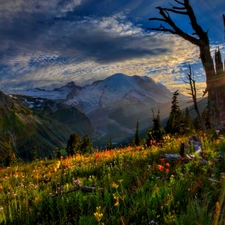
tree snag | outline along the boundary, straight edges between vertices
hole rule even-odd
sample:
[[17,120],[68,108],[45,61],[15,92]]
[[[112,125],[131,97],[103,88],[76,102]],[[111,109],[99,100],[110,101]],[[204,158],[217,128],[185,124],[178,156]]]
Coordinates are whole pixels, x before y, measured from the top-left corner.
[[187,74],[188,82],[185,81],[185,83],[188,83],[190,87],[190,91],[192,92],[188,93],[191,95],[194,105],[194,108],[197,115],[197,117],[202,128],[202,130],[206,130],[206,127],[203,122],[201,117],[197,102],[197,94],[195,82],[196,84],[196,82],[192,73],[191,67],[189,63],[189,73]]
[[[163,17],[159,18],[155,17],[148,19],[151,21],[155,20],[156,21],[160,21],[170,26],[165,26],[161,24],[158,28],[149,28],[149,30],[156,31],[164,32],[168,32],[174,35],[177,35],[195,45],[199,47],[200,53],[200,57],[206,76],[206,89],[203,94],[203,97],[208,91],[209,108],[211,112],[215,126],[221,125],[221,119],[214,112],[218,111],[217,108],[218,106],[216,98],[217,98],[217,89],[225,85],[225,81],[224,76],[220,77],[216,76],[216,72],[214,68],[214,64],[210,52],[210,45],[208,35],[208,31],[204,31],[198,23],[194,12],[192,7],[189,2],[189,0],[173,0],[176,2],[177,6],[170,4],[172,8],[155,7],[159,10],[159,14]],[[193,31],[191,35],[187,33],[178,27],[174,21],[170,18],[170,13],[180,14],[182,16],[186,16],[189,18],[191,27]]]

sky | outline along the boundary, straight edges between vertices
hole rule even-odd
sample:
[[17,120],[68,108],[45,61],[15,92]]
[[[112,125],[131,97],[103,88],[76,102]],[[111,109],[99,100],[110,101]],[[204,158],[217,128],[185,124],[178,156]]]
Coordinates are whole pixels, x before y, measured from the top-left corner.
[[[147,28],[159,27],[160,21],[149,21],[149,17],[160,17],[156,6],[171,7],[169,3],[180,6],[173,0],[70,0],[0,0],[0,90],[6,93],[18,93],[28,89],[36,87],[50,89],[63,86],[72,81],[81,86],[90,84],[94,81],[103,79],[115,73],[123,73],[129,75],[149,76],[157,82],[161,82],[172,91],[178,90],[182,93],[187,93],[186,79],[188,71],[188,63],[190,63],[197,83],[198,93],[202,94],[202,91],[205,87],[205,75],[200,61],[198,48],[179,37],[168,33],[154,32]],[[199,25],[209,34],[212,55],[219,45],[223,57],[225,52],[224,30],[222,16],[225,12],[225,5],[224,0],[189,0],[196,14]],[[180,28],[191,34],[190,23],[184,15],[170,14],[172,18]]]

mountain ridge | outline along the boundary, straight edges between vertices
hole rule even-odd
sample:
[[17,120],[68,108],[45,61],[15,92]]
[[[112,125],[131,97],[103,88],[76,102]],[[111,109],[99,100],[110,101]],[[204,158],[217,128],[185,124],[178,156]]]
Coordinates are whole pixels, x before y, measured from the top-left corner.
[[30,89],[23,93],[24,95],[33,96],[37,96],[63,102],[69,105],[73,105],[86,114],[90,112],[99,108],[108,106],[116,103],[122,100],[128,104],[130,98],[136,99],[144,103],[148,104],[153,101],[163,103],[171,100],[172,94],[165,86],[160,83],[155,82],[152,78],[145,76],[137,76],[139,75],[129,76],[124,74],[118,73],[101,80],[94,81],[91,85],[86,85],[82,87],[76,85],[73,81],[68,83],[64,86],[50,90],[43,90],[38,88]]
[[[118,73],[101,80],[94,81],[91,85],[86,85],[82,87],[78,86],[72,81],[61,87],[50,90],[33,89],[23,93],[24,95],[39,96],[44,99],[51,99],[59,103],[67,104],[76,108],[85,114],[89,119],[96,131],[101,136],[97,137],[99,144],[105,143],[107,139],[112,138],[119,142],[131,135],[135,131],[136,122],[139,121],[140,125],[140,129],[147,129],[147,127],[151,126],[151,122],[147,123],[150,119],[152,110],[158,111],[160,108],[160,112],[162,119],[166,118],[169,114],[170,107],[173,93],[169,90],[163,84],[155,82],[153,79],[147,76],[137,76],[139,75],[130,76]],[[186,107],[187,97],[181,94],[179,98],[181,101],[182,107]]]
[[[6,158],[13,154],[26,160],[32,159],[35,150],[37,151],[38,157],[46,157],[52,155],[56,149],[56,147],[64,148],[71,134],[75,133],[75,132],[81,136],[85,136],[87,134],[93,137],[95,130],[88,118],[81,112],[74,107],[52,101],[23,96],[6,95],[2,92],[0,92],[0,143],[1,141],[0,150],[0,164],[5,162]],[[27,108],[30,104],[32,104],[32,108]],[[35,104],[34,101],[36,101],[36,111],[34,108]]]

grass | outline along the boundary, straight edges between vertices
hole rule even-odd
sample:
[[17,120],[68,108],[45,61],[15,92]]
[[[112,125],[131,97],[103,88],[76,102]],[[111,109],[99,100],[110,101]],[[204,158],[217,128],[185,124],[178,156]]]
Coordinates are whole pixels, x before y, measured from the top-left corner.
[[[178,153],[181,139],[169,140],[161,147],[154,146],[150,148],[130,147],[108,151],[96,152],[89,155],[80,155],[60,160],[47,160],[37,161],[24,165],[17,165],[0,170],[0,224],[38,224],[42,225],[49,224],[68,224],[88,225],[103,224],[107,225],[164,224],[185,224],[192,225],[203,224],[224,225],[225,217],[225,163],[224,158],[225,146],[225,139],[212,140],[202,136],[203,147],[208,157],[207,164],[197,160],[185,164],[179,161],[166,163],[160,160],[160,153]],[[96,191],[88,192],[80,190],[69,192],[79,185],[93,187]]]

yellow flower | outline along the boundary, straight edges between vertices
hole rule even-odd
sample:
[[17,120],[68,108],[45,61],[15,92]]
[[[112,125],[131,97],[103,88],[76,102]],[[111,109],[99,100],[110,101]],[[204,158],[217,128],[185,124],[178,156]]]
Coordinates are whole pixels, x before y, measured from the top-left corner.
[[123,181],[123,179],[118,180],[119,183],[122,183]]
[[114,205],[115,206],[119,206],[119,198],[114,192],[113,197],[116,201]]
[[100,212],[101,208],[101,206],[97,206],[99,207],[96,207],[96,212],[94,213],[95,219],[96,217],[97,222],[100,222],[103,216],[103,213]]
[[114,181],[111,186],[112,186],[112,187],[117,189],[119,185],[117,185]]
[[115,206],[119,206],[119,201],[115,201],[117,202],[113,205]]

